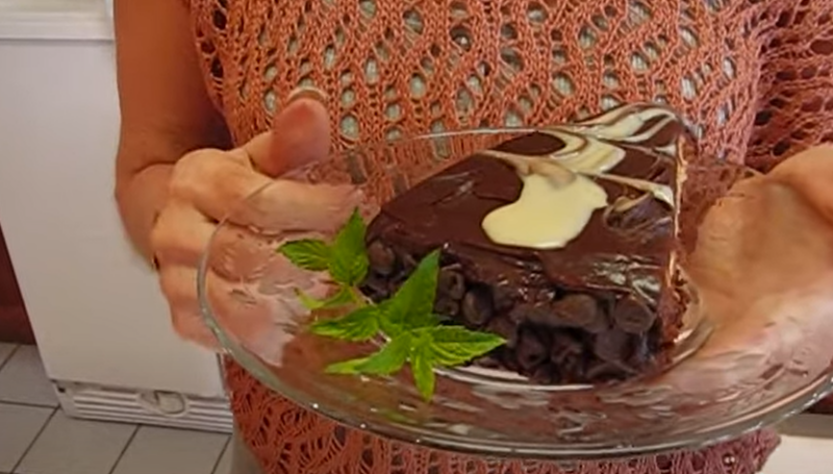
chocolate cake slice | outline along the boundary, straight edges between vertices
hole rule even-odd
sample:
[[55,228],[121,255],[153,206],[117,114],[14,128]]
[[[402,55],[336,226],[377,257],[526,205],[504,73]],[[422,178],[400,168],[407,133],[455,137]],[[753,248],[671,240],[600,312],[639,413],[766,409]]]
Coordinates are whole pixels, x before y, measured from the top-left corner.
[[675,285],[677,183],[681,160],[677,157],[683,127],[671,110],[637,103],[582,123],[544,129],[465,158],[386,203],[366,233],[372,271],[363,288],[373,299],[386,298],[394,292],[427,253],[441,248],[441,270],[435,309],[438,314],[470,328],[495,332],[505,337],[509,343],[479,363],[503,367],[545,383],[584,383],[619,379],[642,373],[662,362],[679,329],[683,303]]

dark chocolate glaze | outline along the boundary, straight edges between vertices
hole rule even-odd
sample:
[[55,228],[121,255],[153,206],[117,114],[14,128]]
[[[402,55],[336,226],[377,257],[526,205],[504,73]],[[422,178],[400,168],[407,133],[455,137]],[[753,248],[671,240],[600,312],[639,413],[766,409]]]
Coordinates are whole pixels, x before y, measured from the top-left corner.
[[[501,366],[550,382],[574,382],[628,375],[647,366],[663,345],[662,318],[655,317],[662,303],[674,240],[674,209],[635,188],[602,179],[595,179],[607,192],[609,205],[621,197],[643,200],[623,213],[611,212],[610,207],[596,211],[581,234],[562,249],[542,250],[506,246],[492,242],[480,226],[486,214],[517,200],[523,184],[512,164],[490,157],[475,154],[420,183],[386,204],[368,228],[367,238],[381,263],[373,270],[366,286],[374,297],[388,296],[409,272],[415,261],[435,249],[441,249],[444,268],[435,309],[440,313],[465,324],[503,334],[511,342],[495,355]],[[646,180],[674,187],[676,160],[644,145],[636,146],[617,143],[627,155],[609,174]],[[551,135],[536,133],[501,144],[498,150],[526,155],[541,155],[559,151],[565,144]],[[681,130],[664,130],[654,138],[667,141]]]

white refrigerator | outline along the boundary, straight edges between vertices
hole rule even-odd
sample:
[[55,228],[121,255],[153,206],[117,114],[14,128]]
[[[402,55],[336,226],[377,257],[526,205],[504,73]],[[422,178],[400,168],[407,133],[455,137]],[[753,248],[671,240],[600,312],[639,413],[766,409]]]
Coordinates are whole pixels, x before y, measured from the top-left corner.
[[215,356],[178,339],[171,330],[167,310],[151,270],[134,255],[122,232],[113,197],[114,161],[119,123],[111,23],[103,0],[0,0],[0,220],[44,363],[65,410],[75,416],[222,431],[230,430],[231,420]]

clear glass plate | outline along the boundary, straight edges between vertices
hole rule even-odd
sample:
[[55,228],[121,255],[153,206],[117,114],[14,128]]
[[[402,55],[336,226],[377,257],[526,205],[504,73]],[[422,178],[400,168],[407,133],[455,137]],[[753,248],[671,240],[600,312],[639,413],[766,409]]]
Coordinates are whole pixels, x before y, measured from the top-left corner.
[[[336,342],[305,333],[304,326],[310,317],[295,298],[295,289],[310,284],[308,275],[287,268],[287,263],[274,251],[288,236],[270,217],[270,184],[240,204],[218,228],[203,259],[198,282],[204,317],[229,355],[271,389],[301,405],[347,425],[395,439],[443,449],[487,455],[565,460],[596,459],[654,453],[673,449],[699,447],[731,438],[776,422],[809,406],[833,389],[833,345],[806,342],[795,319],[774,319],[763,324],[739,325],[692,315],[674,353],[676,364],[663,374],[605,386],[541,386],[504,372],[479,369],[455,369],[438,373],[436,396],[431,403],[422,402],[407,372],[390,378],[360,378],[324,374],[326,364],[368,353],[367,347]],[[356,184],[365,192],[368,216],[378,211],[378,205],[422,179],[480,149],[530,131],[520,130],[485,130],[435,135],[354,150],[294,174],[291,179],[321,183]],[[744,177],[745,171],[726,166],[714,175]]]

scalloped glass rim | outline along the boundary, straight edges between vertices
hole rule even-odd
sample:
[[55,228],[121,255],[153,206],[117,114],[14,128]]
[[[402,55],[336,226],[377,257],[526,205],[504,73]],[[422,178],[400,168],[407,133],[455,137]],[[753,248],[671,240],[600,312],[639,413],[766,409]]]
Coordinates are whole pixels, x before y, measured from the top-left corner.
[[[206,281],[209,256],[207,252],[201,259],[197,283],[201,310],[205,321],[218,339],[226,354],[233,358],[266,386],[295,403],[345,425],[392,439],[434,448],[472,454],[516,458],[532,458],[563,462],[627,457],[650,454],[679,449],[705,447],[774,424],[809,407],[833,391],[833,373],[829,370],[778,399],[741,413],[713,425],[666,437],[661,440],[632,442],[623,437],[606,442],[566,444],[560,443],[493,440],[484,437],[473,438],[465,434],[456,434],[435,430],[430,427],[401,422],[391,417],[382,420],[370,413],[349,412],[333,404],[310,399],[309,395],[276,377],[263,361],[227,334],[217,321],[206,291]],[[376,149],[400,146],[404,144],[426,142],[462,137],[533,133],[535,128],[518,128],[479,129],[423,135],[404,140],[397,140],[364,146],[345,151],[343,155]],[[251,195],[246,201],[262,192],[268,185]]]

